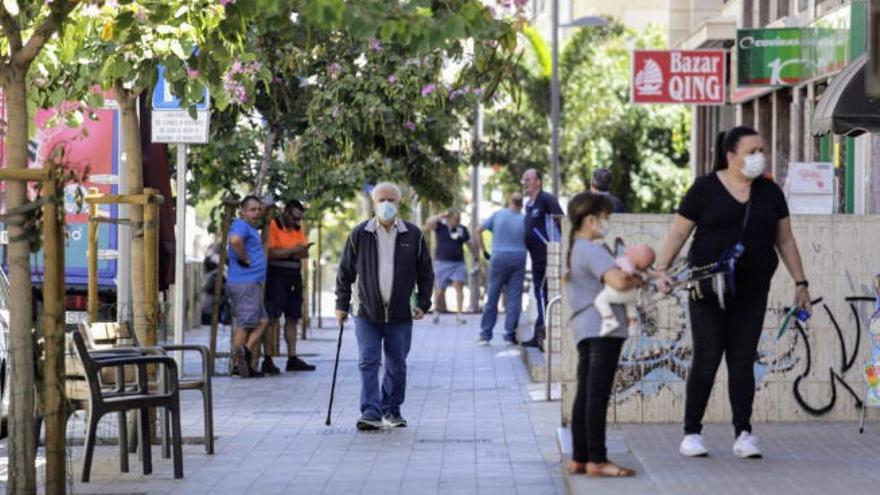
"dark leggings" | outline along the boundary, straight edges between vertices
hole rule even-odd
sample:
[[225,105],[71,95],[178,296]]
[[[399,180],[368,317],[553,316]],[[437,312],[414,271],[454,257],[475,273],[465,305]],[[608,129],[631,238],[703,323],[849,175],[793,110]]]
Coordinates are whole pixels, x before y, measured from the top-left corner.
[[607,463],[606,434],[607,408],[624,339],[607,337],[582,339],[578,344],[579,358],[577,373],[577,391],[573,407],[571,428],[573,440],[573,461],[578,462]]
[[686,386],[684,434],[699,434],[702,429],[702,420],[708,403],[718,367],[724,355],[728,370],[728,390],[736,436],[745,431],[751,432],[750,421],[755,393],[754,363],[757,356],[757,349],[762,330],[767,304],[767,292],[762,292],[757,296],[737,298],[728,302],[726,310],[722,310],[715,301],[702,300],[691,302],[689,306],[692,330],[694,355]]

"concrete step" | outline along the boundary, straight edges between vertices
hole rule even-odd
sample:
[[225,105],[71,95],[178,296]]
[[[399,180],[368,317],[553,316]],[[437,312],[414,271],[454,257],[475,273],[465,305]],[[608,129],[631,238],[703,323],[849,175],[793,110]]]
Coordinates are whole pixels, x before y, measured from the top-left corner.
[[[533,347],[523,347],[523,359],[533,382],[544,382],[546,379],[546,359],[545,354],[538,349]],[[561,371],[561,354],[554,352],[552,356],[552,373],[551,377],[554,381],[558,381]]]
[[561,456],[562,468],[565,489],[569,495],[595,495],[599,494],[628,495],[643,495],[647,493],[660,493],[656,484],[646,472],[636,456],[627,447],[621,431],[609,425],[606,443],[608,451],[608,457],[611,461],[623,466],[636,470],[637,474],[632,478],[591,478],[583,474],[571,475],[568,471],[568,464],[572,457],[572,440],[570,428],[560,427],[557,431],[557,441]]

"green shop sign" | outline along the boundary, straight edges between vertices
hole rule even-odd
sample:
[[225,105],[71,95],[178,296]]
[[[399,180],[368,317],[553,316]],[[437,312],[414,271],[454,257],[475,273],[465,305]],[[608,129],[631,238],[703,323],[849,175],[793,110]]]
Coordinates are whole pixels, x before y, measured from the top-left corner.
[[845,67],[849,61],[848,50],[850,19],[851,8],[847,7],[839,10],[814,22],[810,27],[792,28],[739,29],[737,33],[736,52],[737,86],[779,86],[796,85],[822,75],[833,73]]
[[809,62],[803,48],[803,28],[772,28],[770,29],[741,29],[737,31],[737,65],[737,86],[796,85],[810,78]]

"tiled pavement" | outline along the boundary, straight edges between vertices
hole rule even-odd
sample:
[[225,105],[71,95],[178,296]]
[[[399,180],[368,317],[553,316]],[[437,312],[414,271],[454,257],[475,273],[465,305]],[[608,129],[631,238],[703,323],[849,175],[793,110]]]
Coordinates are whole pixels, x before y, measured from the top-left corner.
[[[871,422],[863,436],[852,423],[809,422],[754,425],[766,457],[761,460],[738,460],[730,452],[732,435],[727,425],[706,425],[705,436],[713,455],[704,459],[685,459],[677,454],[681,425],[611,425],[609,435],[609,457],[639,470],[636,479],[602,480],[562,476],[556,438],[560,403],[531,402],[529,395],[542,396],[542,385],[530,383],[518,351],[497,343],[487,348],[474,346],[476,319],[471,315],[467,325],[454,325],[449,318],[439,324],[417,323],[409,363],[409,386],[403,412],[410,422],[410,428],[369,434],[355,432],[359,386],[353,330],[346,328],[332,427],[324,426],[337,330],[315,330],[300,349],[319,371],[252,380],[221,377],[215,379],[216,455],[206,456],[201,445],[185,444],[185,479],[173,480],[170,460],[160,459],[158,446],[153,448],[154,474],[142,477],[136,457],[130,456],[132,473],[118,473],[115,446],[98,445],[91,484],[73,483],[71,494],[321,494],[531,494],[620,495],[772,494],[783,493],[812,494],[875,493],[880,483],[880,424]],[[201,435],[201,402],[194,393],[184,394],[183,434],[190,440]],[[78,480],[83,447],[73,445],[69,473]],[[70,436],[81,440],[84,420],[80,416],[69,423]],[[6,441],[0,445],[0,493],[4,489]],[[205,332],[187,333],[187,342],[205,341]],[[112,420],[102,430],[112,437]],[[186,362],[188,370],[198,363]]]
[[567,477],[567,486],[574,495],[643,495],[647,493],[658,495],[742,495],[810,494],[829,495],[856,493],[876,493],[880,482],[880,424],[871,423],[861,436],[855,423],[803,422],[762,424],[754,425],[756,435],[760,437],[764,458],[743,460],[734,457],[731,451],[733,439],[732,426],[716,424],[707,425],[703,433],[711,455],[706,458],[691,459],[680,456],[677,451],[681,436],[681,425],[657,424],[625,424],[612,427],[609,437],[609,458],[638,471],[638,476],[630,479],[591,479],[580,476]]
[[[429,321],[416,323],[410,356],[407,398],[402,411],[409,422],[409,428],[375,433],[357,433],[353,425],[358,416],[359,371],[352,323],[346,325],[331,428],[324,425],[336,343],[337,329],[314,330],[309,340],[302,342],[300,350],[319,370],[313,373],[284,373],[276,377],[247,380],[223,377],[214,380],[216,453],[207,457],[201,445],[184,445],[185,479],[173,480],[170,460],[160,459],[158,446],[153,448],[154,474],[142,477],[136,457],[130,455],[131,473],[119,474],[115,446],[98,446],[90,484],[74,483],[72,493],[227,494],[435,494],[560,494],[564,491],[555,436],[559,418],[558,403],[529,402],[530,382],[517,348],[506,348],[498,342],[489,347],[475,346],[477,319],[470,315],[467,325],[456,325],[448,317],[437,326]],[[184,394],[183,430],[187,439],[201,435],[201,402],[196,393]],[[82,447],[74,446],[70,471],[78,479],[81,467]],[[68,426],[74,436],[82,437],[83,419],[73,418]],[[186,334],[187,342],[204,341],[204,331]]]

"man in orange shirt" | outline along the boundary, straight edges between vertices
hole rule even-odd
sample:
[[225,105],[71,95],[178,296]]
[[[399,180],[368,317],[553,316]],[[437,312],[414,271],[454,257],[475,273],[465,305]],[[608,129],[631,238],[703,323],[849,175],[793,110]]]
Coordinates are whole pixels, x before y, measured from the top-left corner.
[[[303,301],[303,286],[301,270],[302,260],[307,258],[310,245],[302,225],[305,211],[304,205],[296,200],[291,200],[286,203],[281,215],[270,222],[267,246],[268,250],[268,267],[266,279],[266,308],[271,325],[278,325],[281,314],[285,316],[284,335],[287,346],[288,356],[286,371],[312,371],[316,368],[296,356],[296,344],[297,340],[296,325],[301,316]],[[274,375],[280,373],[267,352],[261,368],[265,373]]]

